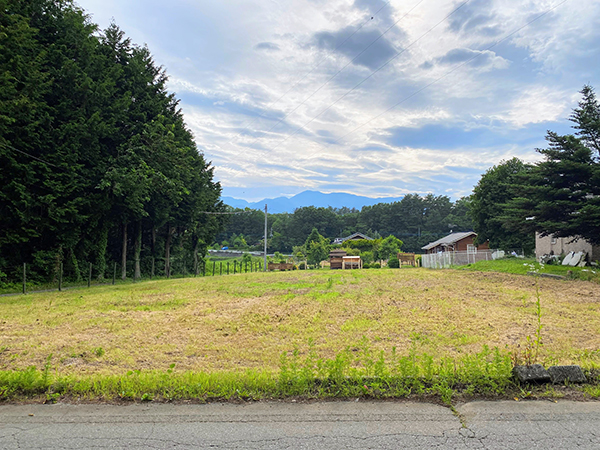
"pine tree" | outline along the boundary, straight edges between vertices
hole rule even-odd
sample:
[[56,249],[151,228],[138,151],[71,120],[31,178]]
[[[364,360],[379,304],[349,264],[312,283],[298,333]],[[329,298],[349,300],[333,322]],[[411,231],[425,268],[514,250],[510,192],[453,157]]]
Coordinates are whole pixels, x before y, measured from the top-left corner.
[[503,217],[506,213],[504,204],[514,197],[514,186],[519,176],[529,171],[532,168],[517,158],[513,158],[489,169],[474,188],[469,207],[471,216],[473,220],[474,230],[477,234],[477,242],[482,243],[488,241],[491,248],[498,248],[507,250],[517,248],[521,248],[527,253],[531,252],[535,245],[533,233],[526,229],[522,230],[516,229],[505,224]]
[[547,133],[549,148],[537,151],[544,156],[544,160],[534,165],[532,169],[520,177],[513,188],[514,198],[507,203],[506,213],[502,219],[507,228],[521,232],[538,232],[542,235],[552,235],[560,237],[582,238],[594,244],[600,244],[600,163],[598,141],[600,134],[600,107],[590,86],[584,86],[582,91],[583,99],[571,117],[580,138],[570,135],[562,136],[552,132]]

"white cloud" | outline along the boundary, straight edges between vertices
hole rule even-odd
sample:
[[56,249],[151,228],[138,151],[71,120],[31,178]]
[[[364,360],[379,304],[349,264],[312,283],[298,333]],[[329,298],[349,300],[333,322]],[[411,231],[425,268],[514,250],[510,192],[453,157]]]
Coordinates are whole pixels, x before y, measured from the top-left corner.
[[[169,3],[137,0],[79,0],[104,28],[112,18],[139,44],[146,42],[159,64],[164,64],[170,77],[169,88],[179,94],[187,122],[208,159],[213,161],[224,188],[267,185],[273,194],[334,185],[356,186],[356,193],[427,192],[464,192],[478,180],[477,172],[515,155],[522,157],[535,156],[533,145],[507,139],[508,130],[523,130],[549,122],[565,122],[583,83],[597,83],[600,73],[598,65],[600,2],[581,0],[560,7],[500,44],[494,45],[506,35],[557,4],[557,0],[531,0],[523,3],[510,0],[473,0],[447,19],[443,19],[460,4],[455,0],[424,1],[402,18],[417,3],[394,0],[377,14],[384,1],[342,0],[231,0],[226,2],[175,0]],[[398,127],[418,128],[431,124],[442,124],[468,131],[479,128],[502,134],[503,144],[487,142],[477,149],[464,145],[459,138],[446,150],[427,149],[427,145],[393,146],[391,129]],[[380,54],[342,69],[362,47],[400,18],[398,25],[387,34]],[[456,167],[467,170],[455,189],[440,182],[437,176],[456,177]],[[390,54],[390,49],[404,52],[376,74],[370,75]],[[343,42],[344,31],[360,29],[347,46],[333,50]],[[331,38],[329,45],[315,45],[316,35]],[[348,92],[369,75],[370,79]]]
[[532,124],[557,121],[569,115],[569,111],[574,105],[573,101],[574,97],[572,92],[564,92],[545,86],[534,86],[524,90],[521,94],[512,101],[508,110],[494,116],[495,119],[501,120],[507,122],[511,125],[519,128]]

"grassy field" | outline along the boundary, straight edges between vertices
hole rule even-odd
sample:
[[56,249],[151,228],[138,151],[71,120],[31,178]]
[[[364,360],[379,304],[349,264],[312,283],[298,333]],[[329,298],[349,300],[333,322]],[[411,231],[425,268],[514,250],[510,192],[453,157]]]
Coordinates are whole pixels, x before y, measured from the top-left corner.
[[52,370],[64,375],[109,375],[138,370],[226,372],[235,373],[249,369],[276,371],[281,368],[281,354],[298,348],[299,355],[306,355],[310,347],[321,358],[332,358],[346,349],[356,352],[369,348],[374,354],[382,350],[388,358],[394,347],[400,356],[415,351],[431,355],[433,359],[458,358],[479,352],[486,346],[515,354],[523,353],[527,335],[534,337],[537,325],[536,304],[536,283],[540,294],[542,331],[540,359],[544,362],[576,363],[588,368],[600,367],[600,290],[596,283],[577,280],[563,281],[500,273],[451,270],[402,269],[397,270],[329,271],[305,271],[241,274],[224,277],[148,281],[134,285],[102,286],[67,291],[13,296],[0,298],[0,370],[43,368],[51,354]]

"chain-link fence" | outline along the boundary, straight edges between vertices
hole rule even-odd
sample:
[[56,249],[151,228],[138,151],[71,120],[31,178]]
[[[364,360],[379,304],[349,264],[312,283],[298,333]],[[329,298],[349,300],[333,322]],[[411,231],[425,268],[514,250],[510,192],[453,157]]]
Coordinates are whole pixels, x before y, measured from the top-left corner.
[[510,256],[523,257],[522,249],[518,254],[517,249],[512,249],[508,252],[500,249],[493,250],[489,250],[458,251],[448,252],[442,252],[430,254],[425,254],[421,256],[421,263],[422,267],[434,269],[448,268],[452,266],[458,266],[472,264],[481,261],[486,261],[495,260]]

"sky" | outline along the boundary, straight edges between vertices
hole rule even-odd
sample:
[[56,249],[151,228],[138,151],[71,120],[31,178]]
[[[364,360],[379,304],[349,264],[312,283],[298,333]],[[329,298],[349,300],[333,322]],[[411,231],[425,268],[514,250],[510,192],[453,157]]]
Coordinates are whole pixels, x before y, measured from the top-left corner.
[[102,30],[114,21],[135,43],[148,46],[157,64],[167,69],[169,90],[175,93],[199,148],[215,168],[215,178],[222,183],[223,195],[254,201],[267,197],[290,196],[308,189],[324,192],[344,192],[372,197],[399,196],[409,193],[446,195],[454,199],[469,195],[483,173],[492,166],[513,157],[533,162],[540,158],[534,149],[544,147],[547,129],[564,134],[573,132],[568,118],[580,99],[579,91],[587,83],[600,89],[600,3],[596,0],[389,0],[136,0],[76,0]]

